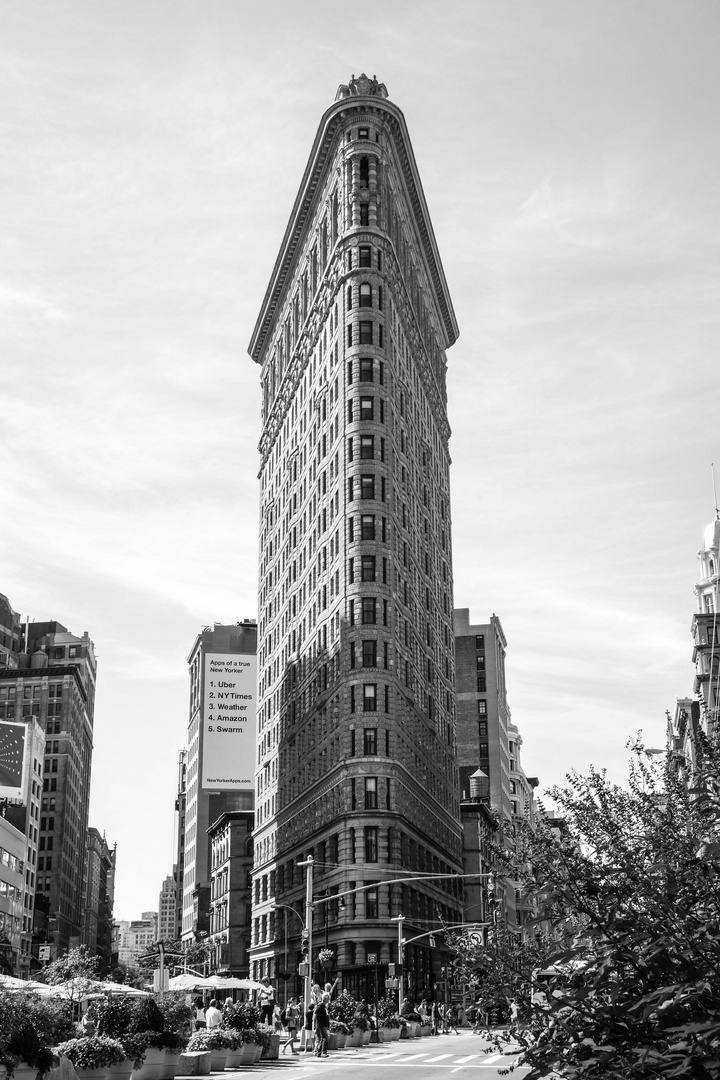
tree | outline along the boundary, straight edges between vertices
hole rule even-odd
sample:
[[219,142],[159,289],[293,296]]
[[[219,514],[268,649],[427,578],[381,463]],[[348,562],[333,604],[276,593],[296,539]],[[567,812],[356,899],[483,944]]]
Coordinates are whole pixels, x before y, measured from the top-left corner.
[[85,945],[71,949],[63,956],[47,964],[37,975],[37,979],[51,984],[57,984],[74,979],[85,979],[89,980],[98,979],[99,959],[89,954]]
[[556,1073],[569,1077],[645,1080],[674,1077],[707,1079],[720,1077],[720,758],[716,747],[705,740],[698,753],[699,764],[691,774],[672,752],[655,766],[639,740],[633,746],[628,786],[610,785],[604,773],[593,769],[586,778],[572,772],[568,777],[568,787],[551,791],[565,826],[559,831],[551,821],[521,831],[513,861],[507,860],[507,873],[523,865],[526,895],[536,907],[537,923],[558,935],[562,945],[546,958],[545,967],[555,968],[546,988],[546,1007],[537,1009],[521,1041],[525,1048],[519,1062],[531,1066],[528,1080]]

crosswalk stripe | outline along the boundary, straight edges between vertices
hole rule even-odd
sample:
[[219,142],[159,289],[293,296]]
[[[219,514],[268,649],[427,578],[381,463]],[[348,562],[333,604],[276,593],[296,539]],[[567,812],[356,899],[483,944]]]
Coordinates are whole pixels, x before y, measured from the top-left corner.
[[480,1055],[474,1054],[466,1057],[460,1058],[456,1060],[455,1064],[463,1064],[475,1059]]
[[449,1054],[444,1054],[438,1055],[434,1057],[428,1058],[422,1063],[425,1064],[442,1060],[452,1056],[453,1055]]

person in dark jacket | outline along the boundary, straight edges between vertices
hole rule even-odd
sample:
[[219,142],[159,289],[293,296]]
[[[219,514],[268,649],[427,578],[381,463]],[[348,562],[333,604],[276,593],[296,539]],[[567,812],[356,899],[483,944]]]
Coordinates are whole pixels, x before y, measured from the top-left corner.
[[329,1027],[329,1018],[327,1007],[330,1000],[330,993],[324,992],[321,999],[315,1007],[313,1014],[313,1029],[315,1036],[316,1044],[316,1048],[315,1052],[317,1057],[328,1057]]

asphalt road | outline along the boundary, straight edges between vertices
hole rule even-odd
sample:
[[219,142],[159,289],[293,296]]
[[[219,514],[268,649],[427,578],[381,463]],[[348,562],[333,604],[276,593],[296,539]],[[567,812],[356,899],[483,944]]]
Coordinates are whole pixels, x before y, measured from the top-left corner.
[[[285,1073],[286,1080],[314,1080],[322,1075],[350,1080],[438,1080],[447,1076],[463,1080],[495,1080],[500,1077],[499,1068],[507,1068],[515,1059],[514,1055],[502,1055],[489,1048],[482,1037],[461,1029],[460,1034],[416,1039],[330,1052],[328,1058],[319,1059],[312,1055],[302,1053],[295,1057],[283,1056],[276,1062],[264,1062],[236,1070],[233,1076],[251,1075],[258,1080],[278,1080],[281,1072]],[[511,1075],[522,1080],[527,1068],[519,1068]],[[227,1069],[225,1078],[231,1074]]]

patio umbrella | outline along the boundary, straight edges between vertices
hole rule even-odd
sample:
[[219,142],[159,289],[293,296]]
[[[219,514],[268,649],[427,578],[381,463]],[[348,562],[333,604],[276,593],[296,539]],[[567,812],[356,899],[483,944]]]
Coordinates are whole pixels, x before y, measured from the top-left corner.
[[169,990],[186,990],[208,988],[214,988],[212,981],[189,973],[183,973],[169,979]]
[[220,990],[225,989],[229,990],[234,989],[240,989],[249,990],[261,988],[263,984],[247,979],[241,979],[234,977],[210,976],[206,982],[206,987]]

